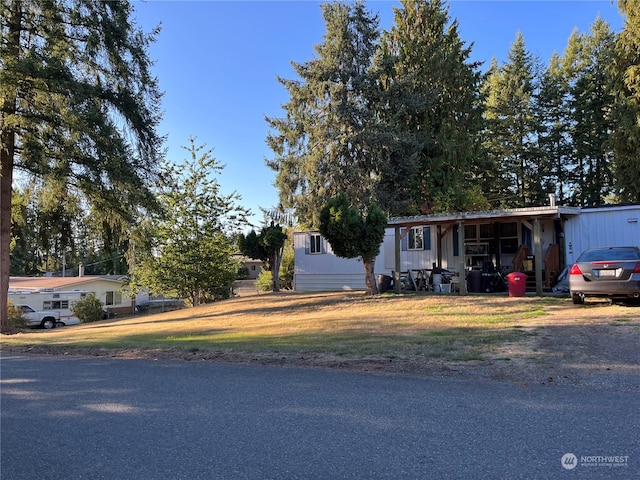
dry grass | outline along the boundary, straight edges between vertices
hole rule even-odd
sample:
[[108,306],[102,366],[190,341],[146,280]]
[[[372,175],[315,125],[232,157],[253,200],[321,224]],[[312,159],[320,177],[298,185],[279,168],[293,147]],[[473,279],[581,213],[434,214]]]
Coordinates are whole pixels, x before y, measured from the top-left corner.
[[[361,293],[289,293],[254,295],[189,309],[152,315],[104,321],[47,331],[31,330],[1,338],[2,346],[74,350],[96,349],[119,350],[144,349],[190,352],[302,355],[328,355],[346,358],[387,358],[414,361],[439,359],[456,361],[481,360],[494,355],[509,345],[517,345],[536,333],[536,327],[556,322],[588,321],[579,314],[590,307],[573,307],[568,299],[526,297],[512,298],[502,296],[390,295],[368,298]],[[623,321],[626,317],[624,311],[616,313],[614,320]],[[638,309],[628,309],[631,315],[638,314]]]

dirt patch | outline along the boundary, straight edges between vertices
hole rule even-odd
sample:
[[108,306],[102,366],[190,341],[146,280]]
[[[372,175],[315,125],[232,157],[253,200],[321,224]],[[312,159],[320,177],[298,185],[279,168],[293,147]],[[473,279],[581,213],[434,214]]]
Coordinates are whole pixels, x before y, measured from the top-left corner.
[[541,316],[527,318],[513,328],[520,328],[528,334],[524,340],[498,346],[479,361],[424,360],[418,357],[396,358],[352,358],[346,355],[316,354],[234,353],[196,349],[189,350],[125,349],[66,349],[41,346],[20,347],[7,345],[2,347],[5,352],[138,358],[200,362],[219,362],[292,367],[308,367],[440,378],[469,378],[502,381],[524,385],[570,385],[593,389],[610,389],[640,392],[640,307],[615,305],[592,301],[580,307],[567,303],[549,306]]

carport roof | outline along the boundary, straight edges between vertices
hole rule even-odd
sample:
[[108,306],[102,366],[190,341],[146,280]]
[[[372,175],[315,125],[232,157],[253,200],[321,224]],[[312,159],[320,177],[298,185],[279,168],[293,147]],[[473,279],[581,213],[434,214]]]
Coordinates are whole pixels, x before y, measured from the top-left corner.
[[388,227],[404,226],[404,227],[433,224],[447,224],[459,222],[472,223],[479,223],[489,221],[501,221],[531,219],[537,217],[546,217],[559,218],[563,215],[569,216],[578,215],[582,209],[578,207],[546,206],[536,207],[470,212],[462,212],[446,214],[440,214],[424,215],[405,217],[392,217],[388,219]]

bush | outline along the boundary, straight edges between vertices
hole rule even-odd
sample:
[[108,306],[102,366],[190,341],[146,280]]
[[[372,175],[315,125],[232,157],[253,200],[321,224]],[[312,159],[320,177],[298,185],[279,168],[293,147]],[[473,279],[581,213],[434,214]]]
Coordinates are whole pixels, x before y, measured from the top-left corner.
[[94,322],[103,319],[103,315],[104,315],[102,302],[96,298],[95,294],[89,294],[78,302],[77,301],[73,307],[73,313],[83,322]]
[[8,307],[8,316],[9,324],[13,327],[19,329],[23,329],[28,327],[27,322],[22,313],[20,309],[12,305],[9,300]]
[[249,269],[245,266],[244,265],[239,267],[237,272],[236,279],[239,280],[244,280],[249,278]]
[[257,279],[256,280],[255,285],[258,291],[262,292],[266,292],[273,291],[272,272],[267,270],[262,270]]
[[294,267],[294,250],[289,245],[284,251],[279,273],[280,289],[291,290],[293,289]]
[[[282,259],[279,272],[279,281],[281,290],[289,290],[293,289],[294,263],[294,252],[292,248],[285,248]],[[264,292],[273,291],[272,271],[263,269],[257,279],[255,284],[258,291]]]

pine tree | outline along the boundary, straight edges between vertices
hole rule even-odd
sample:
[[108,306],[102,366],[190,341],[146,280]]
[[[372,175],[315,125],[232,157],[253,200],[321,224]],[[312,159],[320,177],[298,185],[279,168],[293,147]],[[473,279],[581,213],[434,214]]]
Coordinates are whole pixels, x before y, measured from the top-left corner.
[[289,92],[290,99],[284,106],[285,118],[266,118],[272,131],[266,140],[275,157],[266,164],[276,172],[276,182],[283,208],[293,208],[300,224],[310,228],[318,225],[320,208],[332,197],[343,191],[362,210],[376,198],[377,168],[375,163],[377,146],[375,110],[369,107],[376,83],[370,74],[378,36],[378,18],[365,9],[363,1],[352,4],[342,3],[323,4],[322,9],[326,27],[324,42],[316,46],[317,57],[303,64],[292,63],[300,80],[278,79]]
[[499,68],[495,63],[489,73],[485,87],[486,101],[484,144],[487,151],[498,171],[496,204],[505,207],[522,207],[537,203],[541,194],[541,187],[538,174],[538,164],[537,133],[539,129],[533,107],[533,100],[536,90],[536,61],[526,48],[523,35],[519,31],[509,53],[507,62]]
[[572,138],[574,153],[573,167],[574,191],[569,203],[585,206],[602,204],[607,196],[613,192],[612,153],[609,143],[609,137],[613,127],[610,117],[610,113],[614,102],[610,80],[606,72],[606,67],[613,58],[614,37],[608,24],[599,18],[592,24],[590,34],[579,34],[575,32],[570,38],[566,61],[572,65],[570,81]]
[[151,74],[147,50],[158,31],[145,35],[130,19],[132,7],[128,1],[107,2],[95,0],[63,0],[56,2],[40,0],[0,2],[2,38],[0,45],[0,166],[0,260],[1,264],[0,293],[1,331],[9,329],[6,317],[8,277],[12,186],[14,169],[38,176],[55,175],[85,194],[89,202],[100,207],[109,207],[129,220],[138,206],[154,204],[148,185],[155,175],[162,142],[156,131],[160,118],[160,95],[155,78]]
[[[401,9],[395,9],[395,23],[389,32],[384,32],[378,64],[382,93],[381,117],[384,123],[394,129],[396,141],[392,145],[390,161],[381,177],[397,176],[391,180],[398,186],[386,190],[399,191],[414,202],[408,207],[423,213],[454,211],[473,209],[477,201],[471,176],[474,163],[478,158],[478,142],[482,119],[479,92],[481,77],[478,63],[470,62],[471,48],[465,46],[458,33],[458,22],[450,20],[448,9],[441,0],[403,0]],[[393,214],[411,213],[392,210]]]
[[568,84],[562,65],[561,57],[554,53],[546,70],[541,77],[540,88],[535,98],[535,109],[540,129],[538,133],[538,146],[540,154],[538,168],[541,179],[542,193],[555,194],[559,204],[565,204],[571,187],[569,179],[572,156],[572,144],[570,136],[571,129]]
[[610,65],[609,72],[614,81],[614,92],[616,100],[612,115],[613,122],[615,129],[611,137],[611,144],[615,154],[614,168],[616,180],[616,189],[621,201],[640,203],[640,0],[618,0],[619,11],[625,16],[624,29],[618,36],[616,41],[614,61]]

